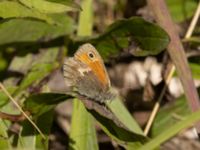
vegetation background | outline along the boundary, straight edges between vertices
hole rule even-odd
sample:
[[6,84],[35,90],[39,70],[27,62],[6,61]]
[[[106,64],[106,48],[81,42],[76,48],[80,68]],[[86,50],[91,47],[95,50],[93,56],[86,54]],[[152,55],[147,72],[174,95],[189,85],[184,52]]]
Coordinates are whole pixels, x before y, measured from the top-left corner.
[[[108,0],[101,0],[97,1],[89,0],[0,0],[0,115],[0,149],[74,149],[79,150],[118,149],[171,149],[200,149],[200,144],[192,126],[199,130],[197,121],[200,120],[199,101],[198,97],[200,80],[200,46],[200,29],[198,18],[200,11],[200,4],[198,0]],[[62,74],[62,67],[64,59],[73,55],[79,46],[87,42],[93,44],[98,50],[105,62],[113,87],[119,92],[120,96],[105,105],[113,112],[108,112],[97,104],[90,107],[89,103],[66,94],[67,89]],[[34,127],[21,111],[13,102],[13,98],[38,127]],[[149,121],[153,111],[156,115]],[[174,72],[174,64],[178,70]],[[194,79],[196,87],[195,89],[192,79]],[[191,27],[191,22],[197,26]],[[175,24],[171,24],[171,17]],[[190,70],[193,72],[191,77]]]

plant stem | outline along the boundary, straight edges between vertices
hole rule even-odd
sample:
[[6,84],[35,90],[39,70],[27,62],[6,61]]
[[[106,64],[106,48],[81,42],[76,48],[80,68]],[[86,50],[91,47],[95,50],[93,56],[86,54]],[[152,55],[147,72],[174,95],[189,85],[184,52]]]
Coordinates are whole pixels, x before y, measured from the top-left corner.
[[[149,0],[148,2],[154,11],[157,16],[157,20],[160,25],[165,29],[166,29],[169,34],[171,38],[171,42],[168,47],[168,51],[173,61],[177,67],[177,70],[180,76],[186,95],[188,102],[189,105],[192,111],[197,111],[200,107],[198,95],[193,82],[191,73],[189,69],[183,47],[178,36],[174,30],[173,31],[173,26],[174,26],[166,6],[165,2],[161,0],[160,2],[158,1]],[[166,87],[171,79],[173,74],[175,71],[175,67],[173,64],[166,80],[166,84],[161,93],[157,102],[154,107],[144,131],[145,135],[147,135],[149,131],[153,121],[159,109],[160,105],[160,103],[166,90]],[[190,25],[185,36],[185,38],[189,38],[191,36],[198,19],[200,14],[200,1],[197,9]],[[200,130],[200,123],[196,124],[197,131],[199,134]],[[180,54],[181,55],[173,55],[175,54],[178,49]],[[185,73],[185,74],[189,73],[188,75],[182,76],[181,73]],[[180,61],[176,61],[175,59],[180,59]],[[181,59],[183,60],[183,64],[181,64]],[[165,17],[165,13],[166,15],[167,13],[166,18]],[[155,7],[156,9],[153,8]],[[173,41],[176,40],[178,41]],[[186,84],[189,83],[188,85]]]

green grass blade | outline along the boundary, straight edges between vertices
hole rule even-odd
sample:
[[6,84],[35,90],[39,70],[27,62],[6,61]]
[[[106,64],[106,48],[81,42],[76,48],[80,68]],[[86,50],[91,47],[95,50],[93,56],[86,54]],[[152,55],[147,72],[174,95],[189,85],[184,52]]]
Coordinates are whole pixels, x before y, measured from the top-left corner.
[[83,0],[82,2],[82,6],[83,10],[81,12],[79,16],[79,20],[78,33],[77,32],[78,36],[90,36],[92,34],[93,20],[92,4],[92,0]]
[[112,111],[118,118],[120,121],[124,123],[124,124],[127,128],[135,133],[142,135],[143,135],[143,131],[142,130],[139,126],[138,124],[130,114],[122,103],[120,99],[118,98],[120,97],[116,98],[116,99],[112,101],[107,103],[108,106]]
[[154,149],[164,142],[172,137],[182,130],[188,127],[193,125],[196,122],[200,120],[200,111],[196,111],[198,112],[192,113],[192,114],[187,116],[186,118],[181,121],[175,124],[175,125],[164,131],[159,135],[146,144],[139,149],[141,150],[150,150]]
[[[89,149],[94,150],[98,150],[98,147],[96,135],[94,123],[94,121],[92,117],[86,110],[82,103],[78,100],[74,100],[73,106],[72,125],[71,123],[70,139],[69,148],[75,150],[87,150]],[[92,18],[93,14],[92,9],[92,0],[83,0],[82,2],[82,6],[83,10],[80,14],[79,18],[78,35],[79,36],[87,36],[91,35],[92,31],[93,22]]]
[[94,150],[98,150],[98,148],[96,136],[95,132],[94,123],[92,116],[87,112],[83,104],[78,100],[74,100],[73,107],[73,112],[71,128],[70,135],[70,143],[69,148],[75,150],[86,150],[90,149]]

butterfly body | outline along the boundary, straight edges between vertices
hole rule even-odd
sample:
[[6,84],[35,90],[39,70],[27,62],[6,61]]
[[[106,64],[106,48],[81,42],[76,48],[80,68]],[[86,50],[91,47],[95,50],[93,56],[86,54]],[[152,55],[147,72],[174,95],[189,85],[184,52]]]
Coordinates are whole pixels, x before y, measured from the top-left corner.
[[66,84],[78,94],[92,100],[97,101],[101,103],[114,97],[114,95],[111,91],[111,87],[109,78],[102,59],[101,57],[95,48],[90,44],[84,44],[78,49],[74,56],[65,60],[63,69],[64,71],[64,76]]

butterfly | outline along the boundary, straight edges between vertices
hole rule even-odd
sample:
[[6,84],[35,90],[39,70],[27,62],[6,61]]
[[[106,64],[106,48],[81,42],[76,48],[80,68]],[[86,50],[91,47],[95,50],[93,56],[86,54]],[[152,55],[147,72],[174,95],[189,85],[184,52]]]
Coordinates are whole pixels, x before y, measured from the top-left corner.
[[63,73],[65,81],[67,85],[71,90],[72,91],[81,96],[83,96],[90,100],[93,100],[100,103],[104,103],[106,100],[110,100],[114,98],[115,94],[112,92],[110,80],[106,71],[104,63],[100,55],[96,49],[95,48],[95,47],[88,43],[86,43],[79,47],[73,57],[71,57],[67,58],[64,62],[63,69]]

